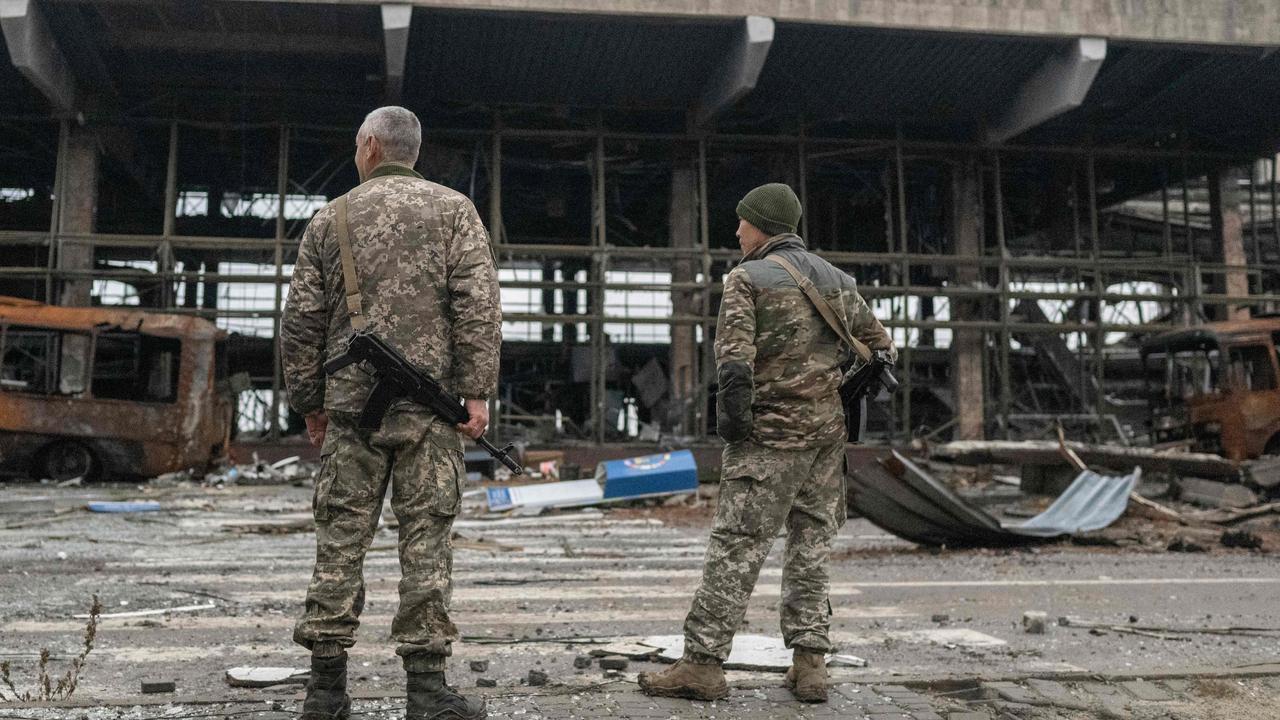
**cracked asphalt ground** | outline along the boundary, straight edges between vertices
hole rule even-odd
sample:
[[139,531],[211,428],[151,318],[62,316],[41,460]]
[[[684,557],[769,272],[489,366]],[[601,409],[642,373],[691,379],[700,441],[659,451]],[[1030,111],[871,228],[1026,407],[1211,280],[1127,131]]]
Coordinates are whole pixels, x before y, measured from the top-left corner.
[[[1278,718],[1280,646],[1274,636],[1190,634],[1169,638],[1053,626],[1059,615],[1116,625],[1280,627],[1280,567],[1275,556],[1245,549],[1205,554],[1158,553],[1054,544],[1028,550],[929,552],[893,538],[862,520],[851,520],[841,533],[832,570],[833,637],[842,651],[868,659],[866,668],[832,668],[839,689],[829,706],[801,707],[780,686],[780,673],[731,672],[732,698],[714,705],[645,698],[634,686],[635,673],[662,666],[633,660],[619,678],[605,678],[598,666],[576,670],[572,661],[605,640],[677,633],[700,573],[711,503],[696,507],[574,511],[529,518],[480,519],[478,510],[458,519],[453,615],[467,641],[456,646],[449,681],[471,693],[482,676],[497,682],[485,690],[495,718],[829,717],[946,718],[1028,717]],[[45,708],[0,703],[0,718],[293,717],[298,707],[298,686],[243,690],[226,686],[223,673],[232,666],[307,666],[306,651],[290,642],[291,626],[301,607],[315,548],[308,531],[309,487],[100,486],[60,489],[25,483],[0,485],[0,502],[21,512],[0,515],[0,659],[10,662],[18,689],[31,688],[40,651],[50,649],[53,674],[61,675],[81,642],[91,595],[98,594],[106,614],[202,605],[203,609],[103,620],[70,707]],[[401,709],[403,676],[388,637],[397,581],[394,529],[377,535],[365,569],[370,592],[350,672],[361,717],[391,718]],[[780,542],[762,573],[743,631],[776,636]],[[93,514],[82,509],[88,499],[156,499],[162,512],[130,515]],[[1046,635],[1025,635],[1019,624],[1026,610],[1046,611],[1052,624]],[[141,695],[141,681],[176,680],[174,694]],[[1152,699],[1120,683],[1143,676],[1164,696]],[[523,683],[531,668],[546,672],[550,683],[534,688]],[[1058,680],[1061,688],[1032,686],[1030,678]],[[471,672],[470,660],[489,660],[486,673]],[[242,532],[257,524],[292,533]],[[978,686],[980,680],[1014,682],[1012,686]]]

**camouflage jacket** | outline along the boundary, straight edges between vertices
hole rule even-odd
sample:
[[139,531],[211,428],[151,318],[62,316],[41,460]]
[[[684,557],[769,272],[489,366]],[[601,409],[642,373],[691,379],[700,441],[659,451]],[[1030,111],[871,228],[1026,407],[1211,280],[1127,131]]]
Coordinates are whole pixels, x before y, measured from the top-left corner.
[[729,443],[747,439],[779,449],[802,449],[846,438],[839,388],[842,380],[840,367],[853,351],[845,346],[784,269],[765,257],[776,252],[794,265],[843,316],[850,334],[873,350],[885,350],[897,358],[892,340],[857,290],[853,278],[807,250],[803,240],[793,233],[774,236],[745,259],[727,275],[714,345],[718,368],[717,421],[719,434]]
[[[349,235],[368,328],[462,398],[485,399],[496,393],[501,336],[501,310],[495,262],[485,229],[471,201],[462,194],[426,180],[407,166],[387,162],[374,169],[369,179],[348,193]],[[302,239],[281,324],[281,347],[284,375],[293,409],[304,414],[321,409],[342,413],[359,413],[372,388],[371,375],[355,364],[325,379],[323,362],[341,353],[352,330],[346,305],[333,201],[312,217]]]

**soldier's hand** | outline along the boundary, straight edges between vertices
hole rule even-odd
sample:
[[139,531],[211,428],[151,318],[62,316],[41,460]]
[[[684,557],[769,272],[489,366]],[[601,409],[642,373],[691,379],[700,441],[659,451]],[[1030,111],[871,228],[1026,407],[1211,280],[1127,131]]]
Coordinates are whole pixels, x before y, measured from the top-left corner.
[[327,429],[328,420],[326,412],[322,410],[307,414],[304,418],[309,439],[313,447],[321,447],[324,441]]
[[470,418],[468,422],[456,426],[459,431],[473,439],[478,439],[486,432],[489,419],[488,401],[481,399],[466,399],[464,405],[469,414]]

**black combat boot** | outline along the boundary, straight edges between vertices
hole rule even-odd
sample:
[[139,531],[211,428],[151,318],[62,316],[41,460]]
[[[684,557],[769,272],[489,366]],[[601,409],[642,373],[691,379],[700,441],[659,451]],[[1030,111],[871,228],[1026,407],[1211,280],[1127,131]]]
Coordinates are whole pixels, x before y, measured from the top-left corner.
[[310,679],[306,688],[306,695],[300,720],[345,720],[349,717],[351,703],[346,691],[347,681],[347,655],[345,651],[334,657],[312,657]]
[[484,720],[487,716],[486,705],[483,699],[467,699],[445,684],[444,672],[407,672],[407,693],[406,720]]

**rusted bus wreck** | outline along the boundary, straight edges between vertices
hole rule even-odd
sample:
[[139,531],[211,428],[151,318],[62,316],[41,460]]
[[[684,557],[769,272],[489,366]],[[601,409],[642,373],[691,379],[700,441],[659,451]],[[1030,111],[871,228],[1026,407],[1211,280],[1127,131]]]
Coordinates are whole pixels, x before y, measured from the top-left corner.
[[127,309],[56,307],[26,300],[0,297],[0,472],[63,480],[78,477],[152,476],[184,468],[202,466],[225,453],[232,428],[234,407],[226,372],[225,334],[209,321],[195,317]]
[[1150,337],[1141,346],[1151,414],[1151,439],[1156,445],[1183,443],[1195,451],[1214,453],[1238,461],[1280,454],[1280,362],[1276,350],[1280,337],[1280,318],[1268,317],[1207,324]]

